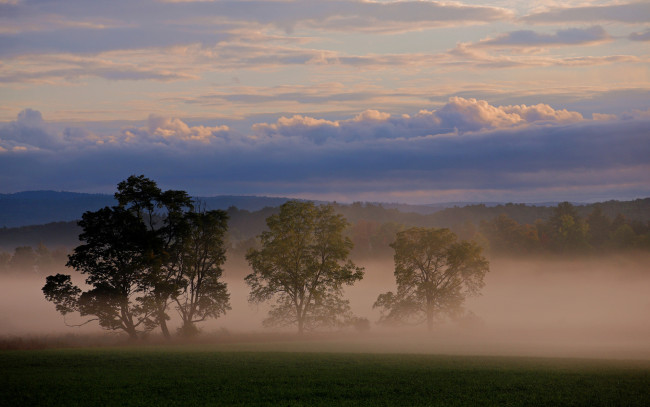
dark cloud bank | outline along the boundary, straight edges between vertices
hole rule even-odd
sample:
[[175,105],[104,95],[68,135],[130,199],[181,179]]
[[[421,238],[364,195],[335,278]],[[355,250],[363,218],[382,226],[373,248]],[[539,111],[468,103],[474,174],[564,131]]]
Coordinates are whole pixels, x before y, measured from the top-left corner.
[[280,194],[293,196],[338,193],[354,198],[362,195],[410,191],[520,191],[523,198],[537,190],[544,190],[548,199],[610,195],[636,198],[650,194],[650,182],[647,177],[650,164],[650,120],[646,111],[619,116],[595,116],[601,120],[586,119],[576,112],[554,109],[547,105],[493,106],[482,100],[453,98],[441,108],[409,115],[396,115],[370,110],[346,120],[333,121],[297,115],[255,125],[246,133],[239,133],[226,126],[189,125],[182,120],[151,115],[145,126],[128,128],[109,136],[99,136],[83,128],[70,127],[56,132],[35,110],[23,110],[15,121],[0,127],[0,164],[2,192],[38,189],[93,191],[111,191],[117,182],[130,174],[144,173],[166,186],[186,189],[195,194]]

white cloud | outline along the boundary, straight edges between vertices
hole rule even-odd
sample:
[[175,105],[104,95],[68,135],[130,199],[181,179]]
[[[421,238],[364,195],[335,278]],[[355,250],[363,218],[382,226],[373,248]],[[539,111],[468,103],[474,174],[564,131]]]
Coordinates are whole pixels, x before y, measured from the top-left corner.
[[216,126],[212,127],[202,126],[189,126],[184,122],[177,118],[170,118],[151,114],[153,115],[149,115],[147,126],[138,128],[126,129],[123,133],[124,140],[129,143],[138,143],[149,142],[167,144],[186,143],[207,145],[219,139],[227,139],[229,130],[228,126]]
[[282,117],[274,124],[261,123],[253,126],[253,130],[257,135],[273,138],[278,136],[303,138],[321,145],[329,140],[333,142],[347,142],[368,139],[388,139],[425,137],[440,134],[463,133],[499,129],[503,129],[532,124],[558,124],[578,122],[584,119],[580,113],[554,109],[550,106],[543,104],[531,106],[522,105],[492,106],[487,101],[457,97],[451,97],[447,104],[439,109],[431,111],[423,110],[414,115],[393,116],[389,113],[372,110],[365,111],[351,119],[346,120],[332,121],[296,115],[290,118]]
[[228,141],[230,136],[228,126],[190,126],[178,118],[171,118],[151,114],[147,121],[147,125],[143,127],[126,128],[120,134],[111,134],[100,136],[84,128],[78,127],[66,127],[60,131],[55,131],[42,117],[41,112],[30,109],[25,109],[18,114],[17,120],[0,127],[0,146],[5,152],[9,150],[82,151],[88,148],[94,148],[103,146],[122,147],[137,145],[142,146],[153,144],[163,145],[178,148],[196,146],[203,146],[220,141]]

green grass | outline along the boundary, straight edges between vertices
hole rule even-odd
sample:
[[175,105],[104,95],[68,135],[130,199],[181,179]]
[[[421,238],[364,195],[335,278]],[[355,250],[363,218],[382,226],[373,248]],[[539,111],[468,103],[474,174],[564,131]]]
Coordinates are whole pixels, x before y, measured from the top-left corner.
[[131,348],[57,349],[21,351],[0,351],[0,404],[4,406],[53,405],[77,406],[82,405],[94,406],[253,405],[288,406],[292,405],[411,406],[650,406],[650,362],[549,359],[382,354],[225,351],[217,346],[184,346],[173,347]]

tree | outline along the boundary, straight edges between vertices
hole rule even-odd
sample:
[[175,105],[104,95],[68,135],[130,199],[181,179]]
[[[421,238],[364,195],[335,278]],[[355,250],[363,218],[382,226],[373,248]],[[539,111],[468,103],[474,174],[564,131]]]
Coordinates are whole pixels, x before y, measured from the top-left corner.
[[37,254],[31,246],[21,246],[15,248],[14,253],[8,265],[15,271],[21,272],[23,273],[28,272],[32,272],[36,270]]
[[119,183],[115,196],[118,206],[104,208],[95,212],[86,212],[79,223],[83,230],[80,239],[85,243],[77,247],[69,258],[68,265],[86,275],[86,283],[93,288],[85,292],[72,284],[70,277],[62,274],[48,277],[43,289],[46,299],[55,303],[58,311],[64,315],[75,310],[83,316],[91,316],[105,329],[122,330],[132,338],[159,326],[165,337],[170,337],[167,325],[169,305],[173,303],[180,304],[185,295],[192,297],[181,313],[185,327],[209,317],[216,317],[229,309],[226,285],[218,281],[222,272],[220,267],[225,260],[224,235],[227,228],[227,216],[223,211],[195,212],[192,201],[185,191],[161,191],[154,181],[142,176],[133,176]]
[[604,213],[601,206],[597,205],[589,215],[586,220],[588,227],[589,234],[588,235],[589,243],[596,248],[601,248],[605,247],[609,239],[612,223],[611,219],[606,215]]
[[192,336],[198,332],[195,324],[210,318],[217,318],[230,309],[227,285],[219,281],[223,271],[221,267],[226,260],[225,251],[225,236],[228,216],[226,212],[219,210],[191,212],[186,215],[188,231],[183,240],[183,249],[180,255],[180,284],[182,288],[181,293],[174,298],[176,306],[183,323],[180,332],[186,336]]
[[251,289],[249,301],[258,303],[275,299],[275,303],[264,322],[265,326],[297,325],[299,333],[320,326],[336,326],[348,322],[352,317],[348,301],[342,298],[343,284],[350,285],[363,278],[363,270],[347,258],[353,245],[349,238],[342,236],[347,223],[343,216],[335,213],[332,205],[316,206],[310,202],[289,201],[281,206],[279,213],[266,218],[268,229],[260,235],[261,249],[250,249],[246,258],[253,271],[245,279]]
[[490,246],[490,252],[499,253],[515,253],[519,254],[524,253],[530,253],[539,247],[539,240],[536,228],[530,225],[522,225],[504,213],[490,221],[483,221],[481,224],[481,229],[488,239]]
[[[131,176],[118,184],[115,199],[119,202],[119,207],[125,209],[134,215],[140,221],[147,231],[149,243],[148,247],[149,251],[146,255],[148,262],[142,268],[141,289],[143,293],[142,302],[146,303],[147,307],[155,310],[154,317],[157,324],[166,338],[171,337],[166,323],[170,318],[166,312],[174,297],[180,294],[182,288],[181,283],[182,279],[179,260],[182,256],[183,240],[189,231],[185,216],[193,207],[192,200],[185,191],[172,190],[162,191],[154,181],[141,176]],[[155,209],[162,210],[162,213],[157,213]]]
[[579,216],[574,206],[568,202],[561,202],[554,210],[553,214],[548,222],[552,243],[555,249],[562,252],[568,252],[588,249],[589,245],[587,240],[588,236],[589,227]]
[[152,317],[153,310],[140,300],[143,289],[142,269],[146,267],[148,259],[145,254],[149,251],[147,231],[144,225],[131,213],[119,207],[106,207],[95,212],[85,212],[79,224],[82,229],[80,240],[86,242],[75,248],[74,253],[70,255],[67,265],[87,275],[86,283],[93,288],[84,292],[72,285],[70,276],[61,274],[47,277],[43,291],[47,300],[55,303],[58,311],[65,315],[70,312],[77,311],[83,316],[94,316],[88,321],[97,320],[101,327],[110,330],[123,330],[133,339],[137,338],[139,332],[152,330],[155,326],[155,321]]
[[484,276],[489,270],[489,263],[481,254],[482,249],[473,242],[463,241],[458,242],[456,235],[447,229],[425,228],[411,228],[397,234],[396,240],[391,246],[394,250],[395,269],[394,273],[397,285],[397,293],[389,292],[379,295],[374,307],[381,309],[380,323],[403,323],[418,324],[426,321],[428,329],[431,330],[435,319],[444,315],[457,316],[462,310],[462,304],[467,296],[477,295],[484,284]]

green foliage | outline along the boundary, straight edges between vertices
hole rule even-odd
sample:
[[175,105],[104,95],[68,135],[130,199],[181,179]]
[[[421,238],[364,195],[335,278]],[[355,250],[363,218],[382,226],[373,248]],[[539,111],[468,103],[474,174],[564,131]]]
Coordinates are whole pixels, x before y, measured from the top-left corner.
[[275,303],[264,323],[268,326],[298,325],[298,332],[322,326],[335,326],[344,323],[351,317],[348,302],[342,298],[342,286],[352,284],[363,277],[363,270],[346,259],[353,245],[349,238],[342,236],[348,222],[340,215],[335,214],[332,206],[316,206],[310,202],[289,201],[281,206],[279,213],[271,216],[267,219],[268,230],[260,234],[261,249],[250,249],[246,257],[253,271],[245,280],[251,288],[249,300],[253,302],[262,302],[275,299]]
[[177,406],[200,405],[223,406],[546,406],[650,406],[650,367],[647,362],[578,360],[388,354],[265,352],[228,352],[219,347],[194,348],[123,349],[77,349],[46,351],[22,351],[0,352],[1,377],[0,396],[4,406]]
[[407,323],[418,324],[426,321],[428,328],[432,330],[434,319],[444,315],[459,316],[466,296],[477,295],[484,284],[484,276],[489,270],[489,264],[481,254],[481,248],[473,242],[463,241],[457,242],[457,236],[448,229],[439,229],[411,228],[397,234],[397,238],[391,246],[395,251],[394,259],[397,293],[389,292],[379,296],[374,306],[382,310],[380,322],[387,323]]
[[592,247],[602,247],[607,244],[611,230],[612,222],[610,218],[606,215],[604,213],[601,206],[596,206],[592,212],[587,216],[586,221],[589,227],[589,234],[588,238],[589,242]]
[[540,244],[537,229],[531,225],[522,225],[517,222],[505,214],[501,214],[490,222],[482,221],[480,229],[488,241],[491,252],[498,253],[531,253],[540,248]]
[[[397,232],[409,227],[448,227],[462,239],[480,242],[481,246],[493,253],[512,255],[544,254],[599,253],[630,248],[644,250],[650,249],[650,198],[631,201],[610,201],[586,205],[574,205],[574,214],[587,228],[586,242],[573,249],[555,241],[555,236],[548,223],[558,207],[536,206],[512,203],[493,206],[477,205],[450,208],[427,214],[407,212],[372,204],[332,205],[337,213],[342,214],[352,225],[345,233],[356,244],[350,256],[354,258],[383,257],[392,255],[389,246]],[[16,246],[29,246],[36,247],[41,243],[52,249],[60,246],[73,247],[79,244],[77,237],[80,231],[75,222],[60,222],[44,225],[38,225],[15,228],[0,228],[0,247],[13,251]],[[264,231],[266,218],[279,212],[279,208],[269,207],[255,211],[244,210],[231,207],[227,210],[229,217],[228,240],[234,245],[230,258],[244,262],[246,248],[255,246],[255,236]],[[636,236],[631,247],[619,248],[611,240],[611,234],[623,223],[629,224]],[[499,227],[493,225],[502,214],[517,223],[523,230],[502,234]],[[165,218],[154,216],[154,220],[159,223]],[[612,227],[614,217],[618,223]],[[162,207],[160,216],[166,212]],[[209,199],[205,202],[216,202]]]
[[561,202],[554,210],[553,216],[548,220],[548,230],[551,237],[554,248],[560,252],[573,252],[587,249],[589,246],[587,241],[588,235],[588,224],[582,221],[573,205],[568,202]]

